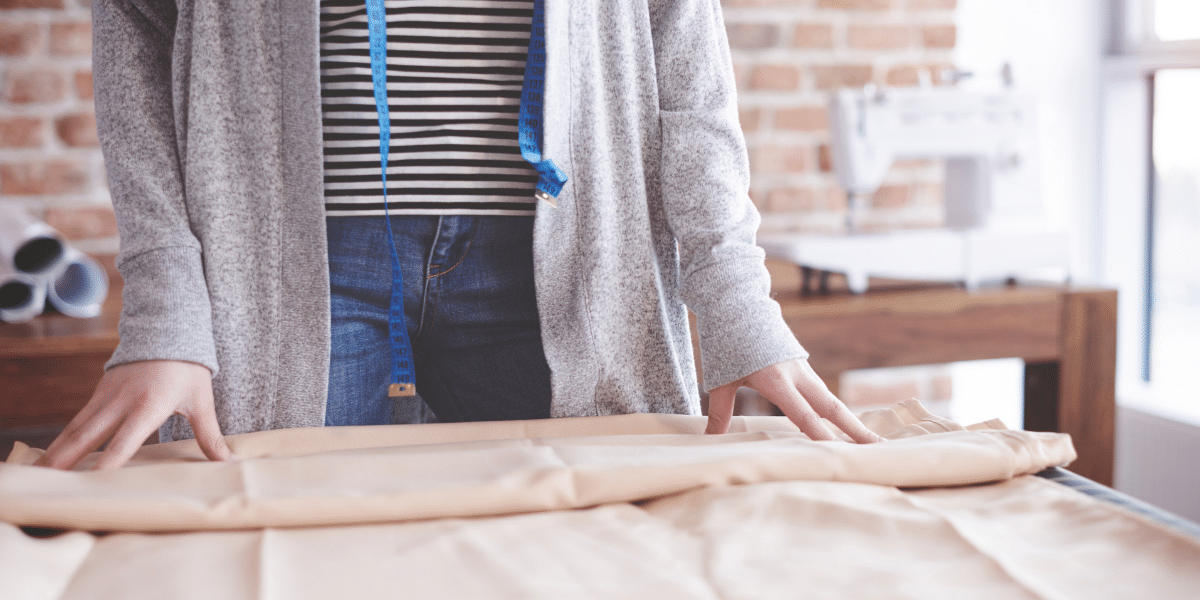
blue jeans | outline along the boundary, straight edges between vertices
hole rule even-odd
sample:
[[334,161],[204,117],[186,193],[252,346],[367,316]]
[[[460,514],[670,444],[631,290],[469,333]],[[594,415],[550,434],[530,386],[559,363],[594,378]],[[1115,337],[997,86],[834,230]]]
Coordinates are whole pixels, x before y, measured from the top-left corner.
[[344,425],[532,419],[550,417],[550,373],[542,348],[534,285],[532,255],[532,217],[448,216],[392,216],[392,225],[404,283],[404,310],[415,362],[417,397],[388,398],[386,389],[389,382],[388,314],[391,291],[391,262],[383,217],[327,217],[331,290],[332,344],[326,425]]

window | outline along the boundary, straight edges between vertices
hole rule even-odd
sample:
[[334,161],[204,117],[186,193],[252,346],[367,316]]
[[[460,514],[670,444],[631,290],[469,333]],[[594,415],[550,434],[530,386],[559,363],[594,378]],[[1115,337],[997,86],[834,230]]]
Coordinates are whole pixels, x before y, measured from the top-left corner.
[[1152,177],[1149,217],[1151,268],[1148,280],[1150,307],[1146,367],[1143,378],[1154,386],[1159,393],[1169,394],[1180,402],[1192,403],[1200,414],[1200,394],[1196,393],[1195,371],[1200,357],[1200,69],[1162,69],[1154,73],[1152,80],[1152,127],[1151,131]]
[[1124,403],[1133,403],[1171,417],[1200,424],[1200,392],[1193,375],[1200,360],[1200,0],[1113,0],[1112,42],[1105,59],[1102,179],[1100,269],[1106,282],[1116,284],[1120,290],[1118,397]]
[[1153,35],[1159,41],[1176,41],[1200,39],[1200,3],[1195,0],[1154,0],[1151,4],[1153,15]]

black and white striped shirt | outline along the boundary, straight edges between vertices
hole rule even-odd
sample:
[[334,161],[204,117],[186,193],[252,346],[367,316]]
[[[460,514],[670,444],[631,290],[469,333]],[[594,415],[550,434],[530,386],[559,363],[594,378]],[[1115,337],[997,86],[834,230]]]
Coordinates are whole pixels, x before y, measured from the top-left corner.
[[[391,113],[391,145],[388,170],[388,197],[391,214],[456,214],[533,215],[537,172],[521,157],[517,133],[522,85],[532,18],[532,0],[385,0],[388,41],[388,95]],[[331,216],[383,215],[377,116],[372,85],[365,0],[321,0],[320,42],[326,215]]]

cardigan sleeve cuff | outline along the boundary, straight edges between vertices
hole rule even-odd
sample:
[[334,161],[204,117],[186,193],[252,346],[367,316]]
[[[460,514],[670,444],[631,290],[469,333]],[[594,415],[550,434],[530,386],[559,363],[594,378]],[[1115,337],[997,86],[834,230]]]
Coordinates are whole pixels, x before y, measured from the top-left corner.
[[705,392],[734,381],[774,364],[793,359],[803,359],[809,356],[785,322],[779,304],[769,296],[770,280],[763,263],[759,260],[740,266],[713,266],[693,275],[689,284],[694,297],[688,307],[696,314]]
[[154,249],[119,260],[118,267],[124,279],[123,304],[119,325],[120,343],[105,368],[146,360],[178,360],[204,365],[215,375],[218,369],[212,326],[211,308],[199,249],[179,246]]

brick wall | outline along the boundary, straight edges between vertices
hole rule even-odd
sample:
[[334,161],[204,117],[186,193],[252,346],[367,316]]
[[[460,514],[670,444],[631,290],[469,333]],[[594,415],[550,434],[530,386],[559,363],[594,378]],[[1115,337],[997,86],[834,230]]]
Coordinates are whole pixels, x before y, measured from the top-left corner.
[[[739,93],[742,125],[747,137],[753,174],[751,196],[762,212],[764,231],[841,232],[844,227],[848,199],[830,173],[826,108],[831,91],[846,85],[916,86],[923,71],[938,83],[942,69],[951,67],[956,35],[954,15],[957,0],[723,0]],[[934,226],[942,223],[942,165],[933,161],[908,161],[896,165],[874,197],[863,199],[860,225],[866,230]]]
[[92,98],[90,0],[0,0],[0,198],[22,202],[85,251],[104,253],[116,252],[116,229],[104,175],[103,160],[98,147]]

